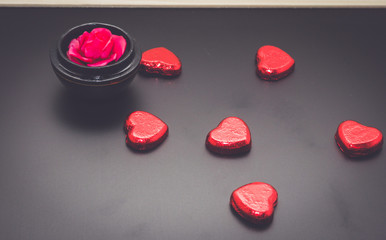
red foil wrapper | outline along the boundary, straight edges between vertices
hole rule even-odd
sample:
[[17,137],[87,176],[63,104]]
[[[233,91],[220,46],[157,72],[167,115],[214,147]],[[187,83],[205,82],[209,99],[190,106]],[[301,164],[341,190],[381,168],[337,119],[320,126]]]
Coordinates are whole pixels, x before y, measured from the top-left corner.
[[130,147],[136,150],[141,151],[145,151],[150,150],[156,147],[164,141],[168,135],[168,126],[161,120],[157,117],[149,113],[141,111],[136,111],[129,115],[125,122],[126,140],[126,144]]
[[178,57],[174,53],[167,49],[163,47],[159,47],[145,51],[142,55],[141,66],[141,71],[153,75],[158,75],[162,76],[171,77],[179,75],[181,72],[182,65]]
[[233,191],[230,199],[230,203],[235,212],[244,219],[251,223],[256,224],[266,224],[271,222],[273,218],[274,208],[276,207],[278,199],[278,194],[274,187],[266,183],[262,182],[254,182],[243,186]]
[[220,122],[220,124],[214,129],[208,133],[206,140],[206,147],[211,151],[218,154],[226,155],[230,155],[244,153],[249,152],[251,148],[251,136],[250,131],[247,125],[244,121],[239,118],[235,117],[228,117]]
[[383,143],[383,136],[381,132],[377,129],[372,127],[368,127],[361,124],[355,121],[348,120],[343,122],[339,125],[335,135],[335,139],[338,146],[343,153],[350,157],[360,157],[369,155],[379,151],[382,147]]
[[284,51],[279,48],[272,46],[262,46],[257,52],[256,58],[257,64],[257,73],[260,78],[264,80],[278,80],[283,78],[290,74],[294,69],[295,62],[293,58],[288,54]]

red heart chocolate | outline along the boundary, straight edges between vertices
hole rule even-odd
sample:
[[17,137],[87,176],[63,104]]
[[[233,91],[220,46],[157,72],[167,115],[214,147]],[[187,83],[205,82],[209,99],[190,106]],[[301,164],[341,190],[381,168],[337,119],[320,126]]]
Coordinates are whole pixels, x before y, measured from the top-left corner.
[[163,47],[159,47],[145,51],[142,55],[141,64],[141,71],[150,74],[165,76],[169,77],[179,75],[181,72],[181,63],[178,57],[174,53],[167,49]]
[[250,183],[239,188],[234,191],[233,192],[230,199],[230,203],[236,213],[249,222],[256,224],[263,224],[270,223],[273,218],[274,208],[276,207],[278,199],[278,194],[274,187],[266,183],[260,182],[253,182],[255,183]]
[[257,62],[257,73],[260,78],[264,80],[278,80],[283,78],[290,74],[294,69],[295,62],[293,58],[288,54],[284,51],[279,48],[272,46],[262,46],[257,52],[256,58]]
[[355,121],[349,120],[341,123],[338,128],[335,135],[335,139],[337,144],[343,153],[350,157],[358,157],[365,156],[369,155],[378,151],[382,148],[383,140],[382,132],[375,128],[365,126]]
[[143,151],[149,150],[154,148],[164,141],[168,134],[168,126],[161,120],[157,117],[149,113],[141,111],[136,111],[131,114],[126,120],[125,124],[126,136],[126,144],[132,148],[136,150]]
[[235,117],[229,117],[220,122],[220,123],[217,127],[208,133],[206,141],[206,145],[209,150],[216,153],[221,154],[228,155],[235,154],[244,153],[249,151],[251,147],[251,137],[249,129],[245,122],[239,118]]

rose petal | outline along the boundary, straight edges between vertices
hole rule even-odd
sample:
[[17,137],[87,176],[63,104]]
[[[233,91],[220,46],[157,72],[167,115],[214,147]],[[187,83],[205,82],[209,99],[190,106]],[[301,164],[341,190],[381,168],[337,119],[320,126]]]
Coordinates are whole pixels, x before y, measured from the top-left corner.
[[85,57],[91,58],[95,59],[100,58],[101,55],[106,43],[96,38],[95,39],[95,40],[91,42],[87,41],[83,47],[83,51],[82,51]]
[[[112,47],[113,44],[112,39],[112,35],[111,31],[105,28],[96,28],[91,31],[91,35],[94,37],[93,42],[93,48],[96,48],[101,51],[99,55],[97,54],[96,49],[93,49],[94,53],[93,58],[100,58],[104,59],[109,57]],[[87,48],[87,54],[92,54],[88,51],[90,51],[90,48],[91,47]],[[98,44],[95,43],[97,42]]]
[[76,58],[72,56],[67,52],[67,56],[70,60],[71,61],[80,65],[84,65],[84,63],[83,63]]
[[71,61],[76,62],[72,60],[75,58],[76,58],[80,61],[86,62],[87,63],[91,63],[93,60],[91,58],[87,58],[81,55],[79,49],[79,44],[78,40],[75,39],[71,41],[67,55]]
[[115,53],[111,55],[109,59],[106,59],[98,61],[94,63],[87,64],[87,66],[93,67],[97,67],[104,66],[111,62],[111,61],[116,60],[117,54],[116,55]]
[[69,47],[69,49],[74,49],[79,50],[80,46],[80,42],[76,39],[74,39],[70,42]]
[[103,28],[96,28],[91,31],[90,35],[87,40],[82,47],[82,52],[86,57],[95,59],[100,58],[105,58],[109,57],[112,46],[109,45],[113,44],[109,42],[111,42],[112,35],[110,31],[110,30]]
[[111,37],[104,47],[104,49],[102,51],[100,58],[104,58],[102,59],[108,58],[111,53],[112,47],[113,49],[113,44],[112,37]]
[[83,62],[87,63],[91,63],[93,60],[94,59],[84,57],[77,52],[72,51],[68,51],[67,55],[73,57],[74,57],[78,59]]
[[92,30],[90,34],[94,36],[98,39],[105,42],[109,41],[109,40],[112,36],[112,35],[111,31],[105,28],[96,28]]
[[114,43],[113,53],[117,54],[116,61],[118,61],[123,54],[125,50],[126,46],[126,42],[125,38],[121,36],[114,35],[113,34],[112,39]]
[[81,52],[84,53],[85,47],[88,46],[86,45],[91,43],[95,40],[95,36],[90,34],[88,34],[87,39],[84,39],[84,41],[81,45]]
[[82,35],[79,36],[77,40],[78,40],[80,45],[81,47],[86,40],[87,42],[88,37],[89,39],[90,34],[90,32],[89,34],[86,30]]

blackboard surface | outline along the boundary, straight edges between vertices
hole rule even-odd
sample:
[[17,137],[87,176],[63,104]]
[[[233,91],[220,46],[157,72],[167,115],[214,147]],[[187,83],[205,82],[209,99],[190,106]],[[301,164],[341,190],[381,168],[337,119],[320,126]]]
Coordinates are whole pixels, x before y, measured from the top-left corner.
[[[355,160],[345,157],[335,145],[334,134],[340,122],[350,119],[375,127],[386,133],[386,9],[178,9],[0,8],[0,64],[1,68],[0,91],[0,238],[10,240],[67,240],[202,239],[341,239],[386,239],[385,221],[386,207],[386,157],[385,150],[371,157]],[[119,26],[134,36],[142,50],[163,46],[175,52],[181,59],[183,66],[182,74],[176,79],[163,79],[137,75],[125,96],[107,101],[81,101],[68,95],[52,71],[48,55],[49,49],[66,30],[76,25],[92,21],[105,22]],[[229,208],[229,196],[236,187],[255,181],[268,182],[278,190],[279,200],[272,224],[264,228],[256,228],[242,222]],[[149,153],[138,153],[126,148],[122,128],[125,117],[135,110],[147,111],[158,116],[169,125],[169,136],[161,146]],[[249,125],[252,136],[252,148],[249,154],[238,157],[220,157],[207,151],[204,144],[207,133],[227,116],[239,116]],[[262,45],[274,45],[288,52],[296,61],[295,71],[288,77],[278,82],[261,81],[255,74],[255,52]]]

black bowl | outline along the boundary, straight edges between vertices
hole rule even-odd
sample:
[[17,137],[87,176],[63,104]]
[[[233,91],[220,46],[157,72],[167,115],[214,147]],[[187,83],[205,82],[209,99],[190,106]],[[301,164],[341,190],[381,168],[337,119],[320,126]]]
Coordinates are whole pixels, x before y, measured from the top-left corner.
[[[98,98],[103,98],[117,95],[127,89],[129,83],[131,83],[138,70],[141,59],[141,52],[135,43],[135,40],[123,30],[113,25],[102,23],[86,23],[72,28],[62,35],[55,47],[50,50],[50,57],[52,66],[55,73],[61,82],[73,92],[85,97]],[[90,67],[77,64],[69,60],[66,54],[71,40],[77,38],[86,31],[90,32],[95,28],[107,28],[115,35],[119,35],[125,38],[127,43],[125,51],[119,60],[102,67]]]

